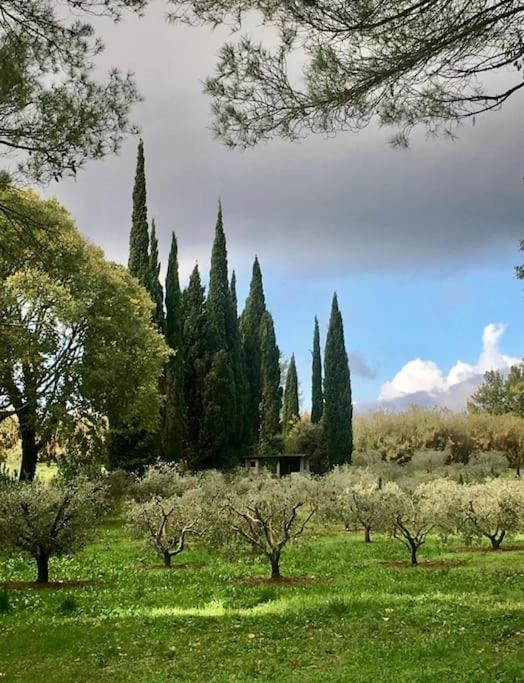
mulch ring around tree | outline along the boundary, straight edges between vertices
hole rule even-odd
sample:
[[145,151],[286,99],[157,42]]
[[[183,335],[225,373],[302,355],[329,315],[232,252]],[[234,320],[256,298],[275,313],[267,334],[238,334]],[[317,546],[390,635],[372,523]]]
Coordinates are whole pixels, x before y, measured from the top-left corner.
[[248,577],[246,578],[236,579],[232,582],[238,584],[261,585],[288,586],[308,585],[315,584],[325,584],[330,582],[330,579],[309,577],[282,577],[278,578],[266,577]]
[[452,568],[462,566],[464,562],[453,560],[426,560],[420,561],[417,565],[413,565],[409,560],[400,560],[398,561],[381,561],[378,563],[385,567],[407,569],[411,568],[415,569],[419,568],[423,569],[442,568]]
[[457,548],[454,552],[463,553],[486,553],[509,552],[524,551],[524,546],[506,546],[502,545],[499,549],[495,549],[491,547],[487,546],[468,546]]
[[108,584],[100,581],[84,580],[72,580],[68,581],[50,581],[46,583],[33,581],[12,581],[0,582],[0,589],[19,590],[24,590],[28,589],[33,590],[49,590],[72,589],[89,588],[94,587],[99,588],[108,586]]

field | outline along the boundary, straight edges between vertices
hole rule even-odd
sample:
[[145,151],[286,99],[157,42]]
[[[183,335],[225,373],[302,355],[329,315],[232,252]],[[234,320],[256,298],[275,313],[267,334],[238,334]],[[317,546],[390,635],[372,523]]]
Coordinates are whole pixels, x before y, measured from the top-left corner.
[[[126,535],[121,519],[114,517],[99,532],[97,538],[74,559],[62,558],[51,563],[51,579],[89,580],[92,584],[81,588],[7,590],[0,604],[0,679],[8,681],[152,681],[159,683],[166,681],[389,681],[523,681],[524,637],[524,537],[510,543],[523,549],[510,552],[456,552],[460,542],[444,546],[435,536],[421,551],[421,558],[434,564],[415,568],[394,564],[408,558],[404,548],[394,540],[378,536],[371,545],[364,544],[360,534],[333,529],[315,532],[301,544],[287,550],[283,560],[283,574],[300,579],[283,585],[256,580],[267,575],[267,564],[249,553],[235,559],[191,549],[174,562],[185,566],[170,571],[154,566],[158,559]],[[16,558],[1,564],[0,581],[32,580],[34,568],[26,561]]]

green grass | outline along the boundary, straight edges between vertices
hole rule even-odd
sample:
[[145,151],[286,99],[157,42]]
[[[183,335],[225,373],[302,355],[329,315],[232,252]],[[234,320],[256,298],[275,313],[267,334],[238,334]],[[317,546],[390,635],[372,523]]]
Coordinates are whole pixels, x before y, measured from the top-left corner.
[[[49,591],[11,590],[0,614],[0,680],[40,682],[60,681],[207,682],[256,681],[343,682],[522,681],[524,640],[524,551],[501,553],[457,553],[434,538],[422,550],[422,559],[448,558],[461,564],[447,568],[401,568],[384,566],[380,561],[405,559],[408,555],[397,542],[382,537],[365,546],[359,535],[335,531],[316,536],[285,552],[282,569],[287,576],[313,577],[319,581],[290,586],[242,583],[242,578],[268,575],[265,563],[249,553],[237,559],[191,550],[177,560],[194,566],[173,571],[142,569],[158,560],[137,543],[128,539],[118,518],[104,526],[95,542],[74,559],[64,558],[51,563],[52,579],[89,579],[100,583],[95,587]],[[21,558],[3,562],[0,575],[2,581],[33,579],[33,567]]]

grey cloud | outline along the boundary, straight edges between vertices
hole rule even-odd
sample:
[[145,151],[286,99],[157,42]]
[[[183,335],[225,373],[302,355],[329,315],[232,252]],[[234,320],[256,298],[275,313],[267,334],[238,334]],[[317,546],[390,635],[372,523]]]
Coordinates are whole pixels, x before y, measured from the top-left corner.
[[[141,124],[146,147],[149,209],[156,218],[163,253],[167,253],[170,231],[177,231],[182,259],[189,264],[209,251],[218,197],[222,197],[233,264],[257,252],[263,261],[286,272],[315,277],[329,273],[390,271],[439,273],[514,252],[522,233],[524,198],[522,183],[524,145],[521,133],[522,94],[501,111],[481,118],[475,127],[463,127],[459,141],[427,140],[418,133],[406,152],[392,150],[387,143],[389,132],[372,127],[358,135],[342,134],[333,139],[312,136],[296,145],[275,141],[246,152],[228,151],[211,137],[209,102],[202,92],[202,80],[213,71],[217,51],[228,32],[175,27],[165,21],[165,4],[159,3],[148,10],[144,19],[128,18],[115,26],[107,22],[96,23],[108,46],[99,63],[104,72],[114,64],[133,71],[146,100],[135,109],[135,120]],[[76,217],[80,228],[104,247],[111,258],[126,261],[136,140],[126,142],[120,156],[89,166],[75,182],[67,181],[46,191],[56,193]]]
[[350,367],[352,374],[365,379],[375,379],[377,375],[377,369],[370,366],[369,365],[363,355],[359,351],[348,352],[348,358]]

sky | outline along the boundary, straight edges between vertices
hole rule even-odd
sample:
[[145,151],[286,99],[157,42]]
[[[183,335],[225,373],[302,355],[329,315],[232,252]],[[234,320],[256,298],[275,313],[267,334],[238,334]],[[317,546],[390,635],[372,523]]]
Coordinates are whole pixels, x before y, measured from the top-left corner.
[[[357,410],[404,407],[412,402],[461,409],[487,369],[506,368],[524,355],[523,285],[514,278],[514,265],[519,262],[518,241],[524,237],[524,143],[523,94],[517,95],[499,112],[488,114],[461,129],[457,141],[429,138],[420,130],[413,136],[408,150],[393,149],[387,142],[393,132],[373,126],[359,133],[307,137],[296,144],[275,140],[244,152],[228,150],[212,137],[210,103],[202,91],[202,81],[213,72],[217,52],[229,31],[174,26],[165,22],[165,4],[153,3],[142,19],[127,15],[118,25],[98,18],[93,23],[107,46],[96,65],[101,75],[113,66],[133,72],[144,100],[132,110],[145,144],[149,216],[155,218],[164,265],[167,259],[171,230],[178,236],[182,284],[197,261],[207,277],[218,199],[222,201],[231,268],[236,269],[240,303],[246,298],[254,254],[261,260],[268,305],[274,317],[279,345],[285,359],[295,352],[304,410],[310,406],[311,351],[314,315],[318,316],[324,343],[332,295],[336,290],[343,317],[352,374],[353,396]],[[82,232],[105,250],[107,257],[126,264],[137,139],[132,137],[125,142],[119,155],[89,164],[76,178],[48,186],[44,194],[57,196],[72,214]]]

